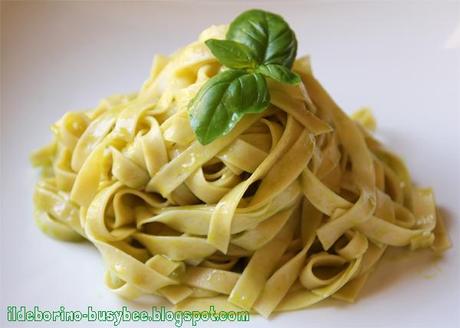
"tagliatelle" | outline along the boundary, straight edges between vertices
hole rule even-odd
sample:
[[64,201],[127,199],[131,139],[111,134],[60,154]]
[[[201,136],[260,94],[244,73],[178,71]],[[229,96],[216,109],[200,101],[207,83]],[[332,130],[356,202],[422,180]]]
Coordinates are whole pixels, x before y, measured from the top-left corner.
[[43,174],[35,190],[36,222],[44,232],[54,237],[69,240],[87,239],[95,245],[104,259],[107,269],[105,280],[108,287],[124,298],[134,298],[144,294],[158,295],[166,298],[179,309],[194,309],[211,305],[230,309],[243,308],[268,317],[272,312],[304,308],[329,297],[353,301],[388,246],[417,248],[429,247],[438,252],[448,249],[450,244],[442,219],[438,214],[432,191],[415,187],[403,162],[372,136],[375,121],[368,110],[358,111],[351,119],[334,102],[313,75],[308,58],[299,58],[292,68],[302,79],[301,85],[293,86],[270,81],[271,107],[263,113],[246,115],[230,133],[207,145],[202,145],[196,140],[188,120],[188,104],[204,83],[222,68],[203,42],[208,38],[224,38],[226,26],[218,26],[204,31],[198,40],[168,57],[156,56],[149,78],[137,94],[108,97],[91,111],[66,113],[52,128],[54,141],[32,155],[33,164],[43,168]]

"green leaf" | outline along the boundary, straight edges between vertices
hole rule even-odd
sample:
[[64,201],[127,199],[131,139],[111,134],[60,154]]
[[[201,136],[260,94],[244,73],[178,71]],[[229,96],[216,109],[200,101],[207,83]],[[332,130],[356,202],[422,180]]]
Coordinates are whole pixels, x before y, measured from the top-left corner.
[[225,40],[209,39],[205,43],[211,51],[216,58],[225,66],[231,68],[237,69],[248,68],[254,68],[257,64],[250,49],[246,45],[233,41],[229,40]]
[[207,144],[219,137],[228,134],[245,114],[250,113],[258,113],[264,111],[269,104],[270,100],[268,89],[265,78],[259,73],[249,73],[239,70],[228,70],[220,73],[207,81],[189,105],[190,122],[198,140],[202,144]]
[[231,40],[242,43],[251,49],[255,58],[259,64],[276,64],[285,66],[291,68],[296,56],[297,50],[297,41],[294,33],[281,16],[261,10],[254,9],[241,13],[230,25],[226,37],[227,40]]
[[257,67],[257,71],[265,76],[282,83],[290,84],[295,85],[301,82],[300,76],[284,66],[273,64],[269,64],[267,65],[262,65]]

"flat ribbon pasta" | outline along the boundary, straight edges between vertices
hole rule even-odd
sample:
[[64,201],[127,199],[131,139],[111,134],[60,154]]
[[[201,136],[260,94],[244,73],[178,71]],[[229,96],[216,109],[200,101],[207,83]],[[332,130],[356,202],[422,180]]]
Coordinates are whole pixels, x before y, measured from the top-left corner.
[[32,155],[32,164],[42,167],[42,175],[36,187],[34,196],[36,224],[46,233],[56,238],[72,241],[86,239],[96,246],[106,264],[105,282],[108,288],[122,297],[132,299],[147,294],[162,296],[179,309],[202,309],[212,305],[219,309],[245,309],[268,317],[273,312],[304,308],[329,297],[353,302],[387,247],[431,248],[438,253],[450,247],[446,229],[436,207],[432,189],[415,187],[403,161],[374,138],[375,120],[366,108],[349,118],[336,104],[313,75],[308,58],[299,58],[292,67],[303,79],[296,87],[269,81],[271,105],[265,112],[245,116],[230,133],[207,145],[201,145],[195,138],[188,119],[188,104],[204,83],[222,68],[203,42],[209,38],[224,38],[227,26],[216,26],[203,32],[199,40],[169,56],[156,56],[150,76],[138,93],[108,97],[92,110],[66,113],[52,128],[54,141]]

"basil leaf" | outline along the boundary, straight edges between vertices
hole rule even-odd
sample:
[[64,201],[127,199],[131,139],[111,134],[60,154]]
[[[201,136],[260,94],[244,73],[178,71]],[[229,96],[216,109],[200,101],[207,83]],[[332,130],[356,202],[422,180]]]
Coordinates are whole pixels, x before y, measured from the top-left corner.
[[226,37],[227,40],[231,40],[242,43],[251,49],[256,59],[259,64],[276,64],[285,66],[291,68],[296,56],[297,50],[297,41],[294,33],[281,16],[260,10],[253,9],[245,12],[239,15],[230,25]]
[[251,50],[246,45],[233,41],[229,40],[225,40],[209,39],[205,43],[211,51],[216,58],[225,66],[231,68],[237,69],[246,68],[254,68],[257,64],[252,54]]
[[220,73],[207,81],[189,105],[190,124],[195,133],[198,140],[201,144],[207,144],[219,137],[228,134],[242,117],[245,113],[256,113],[264,111],[269,104],[270,100],[268,89],[265,78],[259,73],[249,73],[239,70],[228,70]]
[[273,64],[266,65],[262,65],[257,67],[257,71],[265,76],[282,83],[290,84],[294,85],[299,83],[301,81],[300,77],[289,69],[284,66]]

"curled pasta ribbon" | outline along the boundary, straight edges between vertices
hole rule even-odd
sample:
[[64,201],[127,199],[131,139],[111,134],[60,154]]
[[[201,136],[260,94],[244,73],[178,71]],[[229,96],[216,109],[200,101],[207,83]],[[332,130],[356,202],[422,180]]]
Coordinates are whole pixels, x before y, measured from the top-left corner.
[[372,136],[376,121],[366,108],[349,118],[337,105],[314,77],[307,57],[296,60],[293,67],[303,81],[295,86],[269,81],[271,105],[265,112],[245,116],[230,133],[207,145],[201,145],[196,139],[188,119],[188,104],[205,82],[223,69],[204,43],[209,38],[224,39],[227,26],[215,26],[203,32],[198,40],[169,56],[156,56],[148,79],[136,94],[110,96],[93,109],[66,114],[52,126],[54,137],[51,143],[32,154],[32,164],[42,167],[42,175],[35,189],[34,199],[36,223],[43,231],[53,237],[72,241],[86,239],[96,246],[106,265],[105,283],[110,290],[124,298],[133,299],[145,294],[163,297],[177,309],[204,309],[211,305],[218,309],[234,310],[243,308],[268,317],[274,312],[304,308],[330,297],[347,301],[355,300],[370,274],[388,247],[430,248],[439,253],[450,247],[450,242],[431,189],[415,187],[405,163]]
[[351,230],[348,230],[342,237],[345,241],[343,242],[339,239],[334,248],[335,252],[346,260],[350,260],[355,259],[363,255],[367,251],[368,245],[368,240],[362,233]]
[[329,285],[340,276],[340,270],[333,270],[336,269],[341,269],[347,260],[340,256],[326,253],[318,253],[313,256],[309,259],[308,263],[305,267],[301,272],[299,278],[302,285],[306,288],[310,290],[321,287]]

